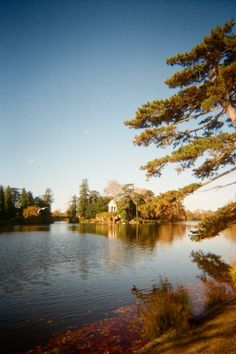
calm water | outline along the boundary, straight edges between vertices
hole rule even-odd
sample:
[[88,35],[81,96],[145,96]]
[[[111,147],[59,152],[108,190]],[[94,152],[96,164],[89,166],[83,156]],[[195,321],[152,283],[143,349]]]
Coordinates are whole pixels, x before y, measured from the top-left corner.
[[36,343],[42,343],[55,334],[65,330],[104,318],[110,311],[119,306],[127,305],[135,301],[130,290],[134,283],[139,288],[146,289],[157,283],[161,276],[166,277],[175,284],[179,283],[192,284],[198,283],[202,272],[195,263],[191,261],[191,251],[201,250],[214,253],[221,256],[224,261],[229,263],[236,259],[236,227],[226,231],[219,237],[199,243],[191,242],[188,236],[190,231],[194,226],[190,224],[177,224],[160,226],[152,225],[119,225],[114,228],[103,225],[70,225],[63,223],[56,223],[49,226],[22,226],[9,229],[0,229],[0,337],[2,343],[0,349],[4,353],[31,348]]

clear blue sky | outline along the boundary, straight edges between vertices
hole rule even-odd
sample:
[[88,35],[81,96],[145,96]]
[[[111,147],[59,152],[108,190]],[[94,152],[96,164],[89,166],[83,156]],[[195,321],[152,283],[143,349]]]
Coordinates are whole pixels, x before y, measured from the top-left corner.
[[[223,23],[236,15],[236,4],[234,0],[164,1],[140,0],[81,1],[65,0],[36,1],[32,0],[0,0],[0,44],[1,48],[0,63],[0,184],[31,190],[36,195],[41,195],[48,186],[53,190],[55,200],[53,208],[65,209],[71,196],[79,193],[79,186],[83,178],[87,178],[90,188],[102,192],[109,180],[115,179],[122,183],[133,183],[138,187],[150,188],[156,193],[182,186],[193,181],[189,172],[182,176],[176,176],[172,169],[167,169],[163,177],[146,182],[144,172],[139,170],[140,166],[158,155],[154,147],[146,148],[133,146],[132,142],[135,132],[124,126],[123,121],[133,117],[135,110],[143,103],[152,99],[165,97],[173,93],[164,85],[164,79],[171,75],[173,69],[165,65],[166,58],[194,47],[215,26]],[[232,197],[234,192],[233,187],[227,191],[205,198],[200,193],[201,198],[212,201],[214,206]],[[208,205],[203,201],[198,205],[195,196],[188,206],[194,208]]]

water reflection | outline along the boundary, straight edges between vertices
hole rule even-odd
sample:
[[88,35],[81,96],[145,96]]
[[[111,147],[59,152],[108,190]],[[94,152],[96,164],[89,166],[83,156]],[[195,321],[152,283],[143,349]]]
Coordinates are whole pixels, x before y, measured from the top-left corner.
[[83,224],[69,224],[67,229],[73,232],[77,232],[81,234],[96,234],[106,236],[108,235],[108,225],[106,224],[85,224],[81,223]]
[[109,224],[108,227],[108,238],[113,239],[117,239],[117,229],[113,224]]
[[153,224],[146,224],[142,225],[136,224],[132,225],[132,224],[86,224],[68,225],[69,230],[73,232],[77,232],[81,234],[94,234],[106,236],[110,239],[119,239],[129,243],[133,243],[140,244],[149,248],[152,249],[155,247],[156,243],[169,244],[173,243],[175,240],[183,238],[186,232],[186,229],[191,227],[184,223],[177,223],[175,224],[165,224],[161,225]]
[[50,225],[46,224],[48,225],[1,225],[0,228],[0,235],[4,233],[9,233],[9,236],[11,232],[23,232],[21,233],[28,232],[46,232],[50,231]]
[[198,267],[202,272],[199,278],[201,279],[202,284],[201,307],[199,303],[196,311],[201,312],[207,311],[224,302],[235,296],[235,289],[233,284],[233,280],[231,274],[231,266],[223,260],[221,256],[215,254],[210,252],[197,251],[191,253],[192,262],[196,263]]
[[[199,284],[198,271],[203,272],[202,279],[207,277],[224,278],[226,274],[229,255],[236,252],[236,227],[223,233],[221,237],[201,242],[202,253],[192,253],[192,258],[189,257],[193,249],[197,251],[199,244],[191,242],[187,235],[192,226],[184,223],[160,225],[149,224],[141,225],[123,225],[87,224],[71,225],[64,223],[56,223],[52,225],[26,226],[0,228],[0,306],[1,310],[0,331],[7,333],[6,343],[13,342],[22,337],[27,342],[44,339],[59,331],[101,319],[115,307],[130,304],[133,300],[130,289],[134,283],[140,289],[144,289],[157,282],[161,276],[166,277],[174,284],[183,283]],[[55,321],[48,326],[39,323],[39,317]],[[212,255],[219,253],[222,258]],[[222,275],[218,276],[218,271],[223,271]]]
[[202,273],[199,277],[202,281],[206,281],[208,277],[215,280],[219,282],[230,282],[231,278],[229,273],[230,269],[230,265],[223,261],[222,257],[213,253],[205,253],[202,251],[193,251],[191,254],[191,260],[192,262],[197,264],[198,268],[202,271]]

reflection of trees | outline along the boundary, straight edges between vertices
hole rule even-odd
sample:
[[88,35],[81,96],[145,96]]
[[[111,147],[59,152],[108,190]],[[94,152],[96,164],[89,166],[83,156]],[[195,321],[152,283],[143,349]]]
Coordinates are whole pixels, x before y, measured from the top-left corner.
[[113,225],[117,233],[117,237],[125,241],[125,242],[134,243],[141,246],[149,249],[153,249],[157,243],[172,243],[175,239],[183,237],[186,231],[186,224],[182,223],[178,224],[172,224],[170,223],[168,224],[159,225],[155,224],[143,224],[141,225],[137,224],[117,225]]
[[132,225],[128,224],[129,225],[119,225],[118,232],[118,238],[119,238],[128,243],[133,243],[142,245],[153,248],[155,244],[155,234],[154,230],[153,225],[140,225],[140,226],[136,224]]
[[212,253],[204,253],[201,251],[191,252],[192,261],[204,272],[200,277],[205,287],[204,291],[205,297],[204,310],[208,310],[223,302],[232,297],[234,290],[231,274],[231,268],[228,264],[223,261],[221,257]]
[[153,249],[157,243],[161,243],[166,244],[172,243],[174,240],[183,238],[183,237],[186,232],[187,225],[185,223],[173,224],[172,223],[159,225],[155,224],[91,224],[84,224],[70,225],[68,226],[71,231],[76,231],[80,233],[88,233],[102,235],[107,236],[113,239],[117,238],[129,243],[133,243],[149,249]]
[[74,232],[78,231],[77,230],[77,225],[75,224],[69,224],[68,226],[68,230]]
[[219,282],[230,282],[231,278],[229,273],[230,269],[229,265],[223,261],[221,257],[216,255],[212,253],[206,253],[205,255],[203,251],[192,251],[191,255],[192,261],[193,262],[197,264],[198,268],[202,270],[203,274],[199,278],[204,281],[207,280],[207,276],[208,276]]
[[42,232],[40,231],[48,232],[50,229],[50,225],[21,225],[16,227],[15,226],[15,231],[24,232]]
[[185,223],[181,223],[179,224],[164,224],[159,226],[158,231],[158,241],[162,243],[172,243],[174,240],[183,238],[184,235],[186,231],[186,225]]
[[[94,253],[98,252],[93,261],[92,261],[95,268],[99,267],[96,263],[98,259],[102,259],[108,263],[109,267],[113,270],[121,264],[125,265],[129,265],[136,261],[142,257],[146,257],[146,252],[142,252],[145,251],[152,252],[159,243],[168,244],[179,238],[183,237],[186,231],[186,224],[167,224],[163,225],[151,224],[115,224],[82,224],[68,225],[67,228],[73,232],[81,234],[100,235],[106,236],[110,240],[102,248],[104,254],[100,255],[99,252],[102,250],[95,248]],[[85,238],[82,237],[79,247],[79,265],[80,269],[83,274],[83,278],[87,276],[87,271],[91,265],[91,260],[86,259],[88,256],[85,245],[86,245]],[[119,241],[123,242],[128,246],[123,248],[123,247]]]
[[122,225],[127,227],[123,228],[123,230],[120,230],[119,237],[124,234],[127,240],[140,244],[144,245],[144,246],[153,248],[158,243],[172,243],[174,239],[183,237],[185,233],[186,229],[186,224],[173,224],[169,223],[169,224],[156,225],[156,224],[132,225]]
[[108,225],[106,224],[90,224],[82,223],[80,224],[68,225],[68,229],[74,232],[77,232],[83,234],[88,234],[86,233],[108,236]]

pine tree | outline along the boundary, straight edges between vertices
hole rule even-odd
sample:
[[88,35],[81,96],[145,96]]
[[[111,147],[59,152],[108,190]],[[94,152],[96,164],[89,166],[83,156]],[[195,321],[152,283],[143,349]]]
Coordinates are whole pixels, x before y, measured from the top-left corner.
[[[147,176],[161,176],[165,166],[169,164],[177,164],[177,171],[180,172],[191,167],[195,176],[202,179],[209,178],[216,178],[236,170],[235,164],[236,158],[236,134],[235,130],[236,124],[236,35],[232,33],[235,21],[230,21],[213,29],[210,34],[204,38],[202,42],[188,52],[171,57],[167,60],[167,64],[179,66],[183,68],[165,81],[169,88],[180,89],[175,94],[166,99],[161,99],[146,103],[138,109],[134,118],[124,123],[132,128],[144,130],[135,138],[134,144],[146,146],[153,143],[159,149],[173,148],[171,153],[147,163],[142,169],[147,170]],[[236,215],[230,219],[230,223],[236,222]],[[225,212],[225,225],[229,225]]]
[[79,216],[83,218],[86,217],[86,213],[89,197],[89,190],[88,183],[87,179],[83,179],[80,186],[80,191],[78,201],[78,210]]
[[13,219],[15,214],[15,210],[13,198],[13,192],[12,188],[9,187],[11,186],[7,186],[5,189],[4,198],[4,203],[5,215],[7,220]]
[[23,188],[21,192],[20,199],[20,208],[23,209],[27,207],[27,193],[25,188]]
[[27,194],[26,199],[27,197],[27,206],[32,206],[34,203],[34,198],[32,192],[28,191]]
[[77,196],[75,195],[73,195],[70,202],[69,207],[67,211],[67,216],[69,217],[69,221],[72,222],[77,222]]
[[5,212],[4,199],[4,189],[2,185],[0,185],[0,220],[4,220],[5,216]]

